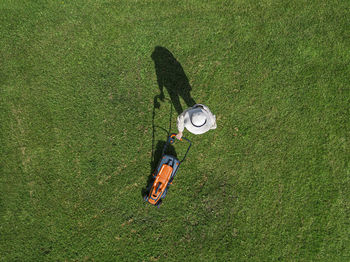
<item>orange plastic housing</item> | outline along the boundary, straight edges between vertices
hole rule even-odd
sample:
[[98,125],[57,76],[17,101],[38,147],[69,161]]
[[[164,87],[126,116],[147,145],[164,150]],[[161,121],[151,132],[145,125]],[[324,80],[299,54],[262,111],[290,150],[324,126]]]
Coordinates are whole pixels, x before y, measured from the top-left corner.
[[155,205],[156,203],[162,195],[168,184],[171,177],[172,171],[173,173],[173,169],[171,166],[164,164],[163,164],[153,184],[151,191],[150,197],[148,201],[150,203]]

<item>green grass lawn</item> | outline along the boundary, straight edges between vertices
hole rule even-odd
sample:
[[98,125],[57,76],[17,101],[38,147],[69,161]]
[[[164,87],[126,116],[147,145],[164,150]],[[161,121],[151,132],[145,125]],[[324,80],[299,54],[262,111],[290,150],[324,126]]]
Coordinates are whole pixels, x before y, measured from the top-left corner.
[[[0,4],[0,261],[308,261],[350,261],[350,1],[293,1],[271,0],[259,1],[243,0],[227,1],[139,1],[135,0],[119,1],[104,0],[86,1],[2,0]],[[217,129],[200,136],[184,133],[194,144],[159,210],[143,201],[142,192],[159,154],[155,153],[166,137],[170,122],[175,133],[178,104],[173,106],[167,88],[178,83],[185,83],[192,88],[191,97],[195,102],[206,104],[217,117]],[[164,101],[160,101],[159,76],[152,54],[157,46],[169,51],[177,62],[176,66],[163,65],[166,80]],[[180,158],[186,145],[177,142],[175,149]],[[182,108],[188,107],[181,97]],[[174,75],[171,68],[178,70]]]

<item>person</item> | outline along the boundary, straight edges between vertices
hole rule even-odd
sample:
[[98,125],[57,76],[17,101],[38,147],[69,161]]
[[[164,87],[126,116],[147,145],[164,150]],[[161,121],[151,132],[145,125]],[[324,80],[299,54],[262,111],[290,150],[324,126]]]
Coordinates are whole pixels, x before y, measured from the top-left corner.
[[197,104],[192,107],[187,109],[183,112],[177,117],[177,123],[178,133],[175,137],[180,140],[183,135],[184,127],[190,132],[197,135],[202,134],[212,129],[217,129],[216,120],[216,116],[210,111],[208,107],[202,104]]

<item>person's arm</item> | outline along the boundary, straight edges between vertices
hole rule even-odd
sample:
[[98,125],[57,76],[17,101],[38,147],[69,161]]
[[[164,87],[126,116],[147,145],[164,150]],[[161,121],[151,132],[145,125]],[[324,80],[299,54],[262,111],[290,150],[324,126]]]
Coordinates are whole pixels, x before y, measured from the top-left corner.
[[184,116],[186,112],[185,110],[184,112],[180,114],[177,118],[177,122],[178,134],[177,133],[176,138],[180,140],[183,134],[184,128]]
[[216,120],[216,116],[212,114],[212,116],[211,120],[212,124],[211,129],[216,129],[217,127]]

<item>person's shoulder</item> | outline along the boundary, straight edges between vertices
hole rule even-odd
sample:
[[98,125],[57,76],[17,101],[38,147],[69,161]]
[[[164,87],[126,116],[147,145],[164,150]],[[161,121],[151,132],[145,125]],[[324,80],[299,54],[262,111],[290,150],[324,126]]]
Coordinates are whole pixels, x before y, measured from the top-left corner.
[[185,115],[193,108],[187,108],[189,109],[185,109],[179,116],[178,114],[178,119],[181,119],[185,117]]

